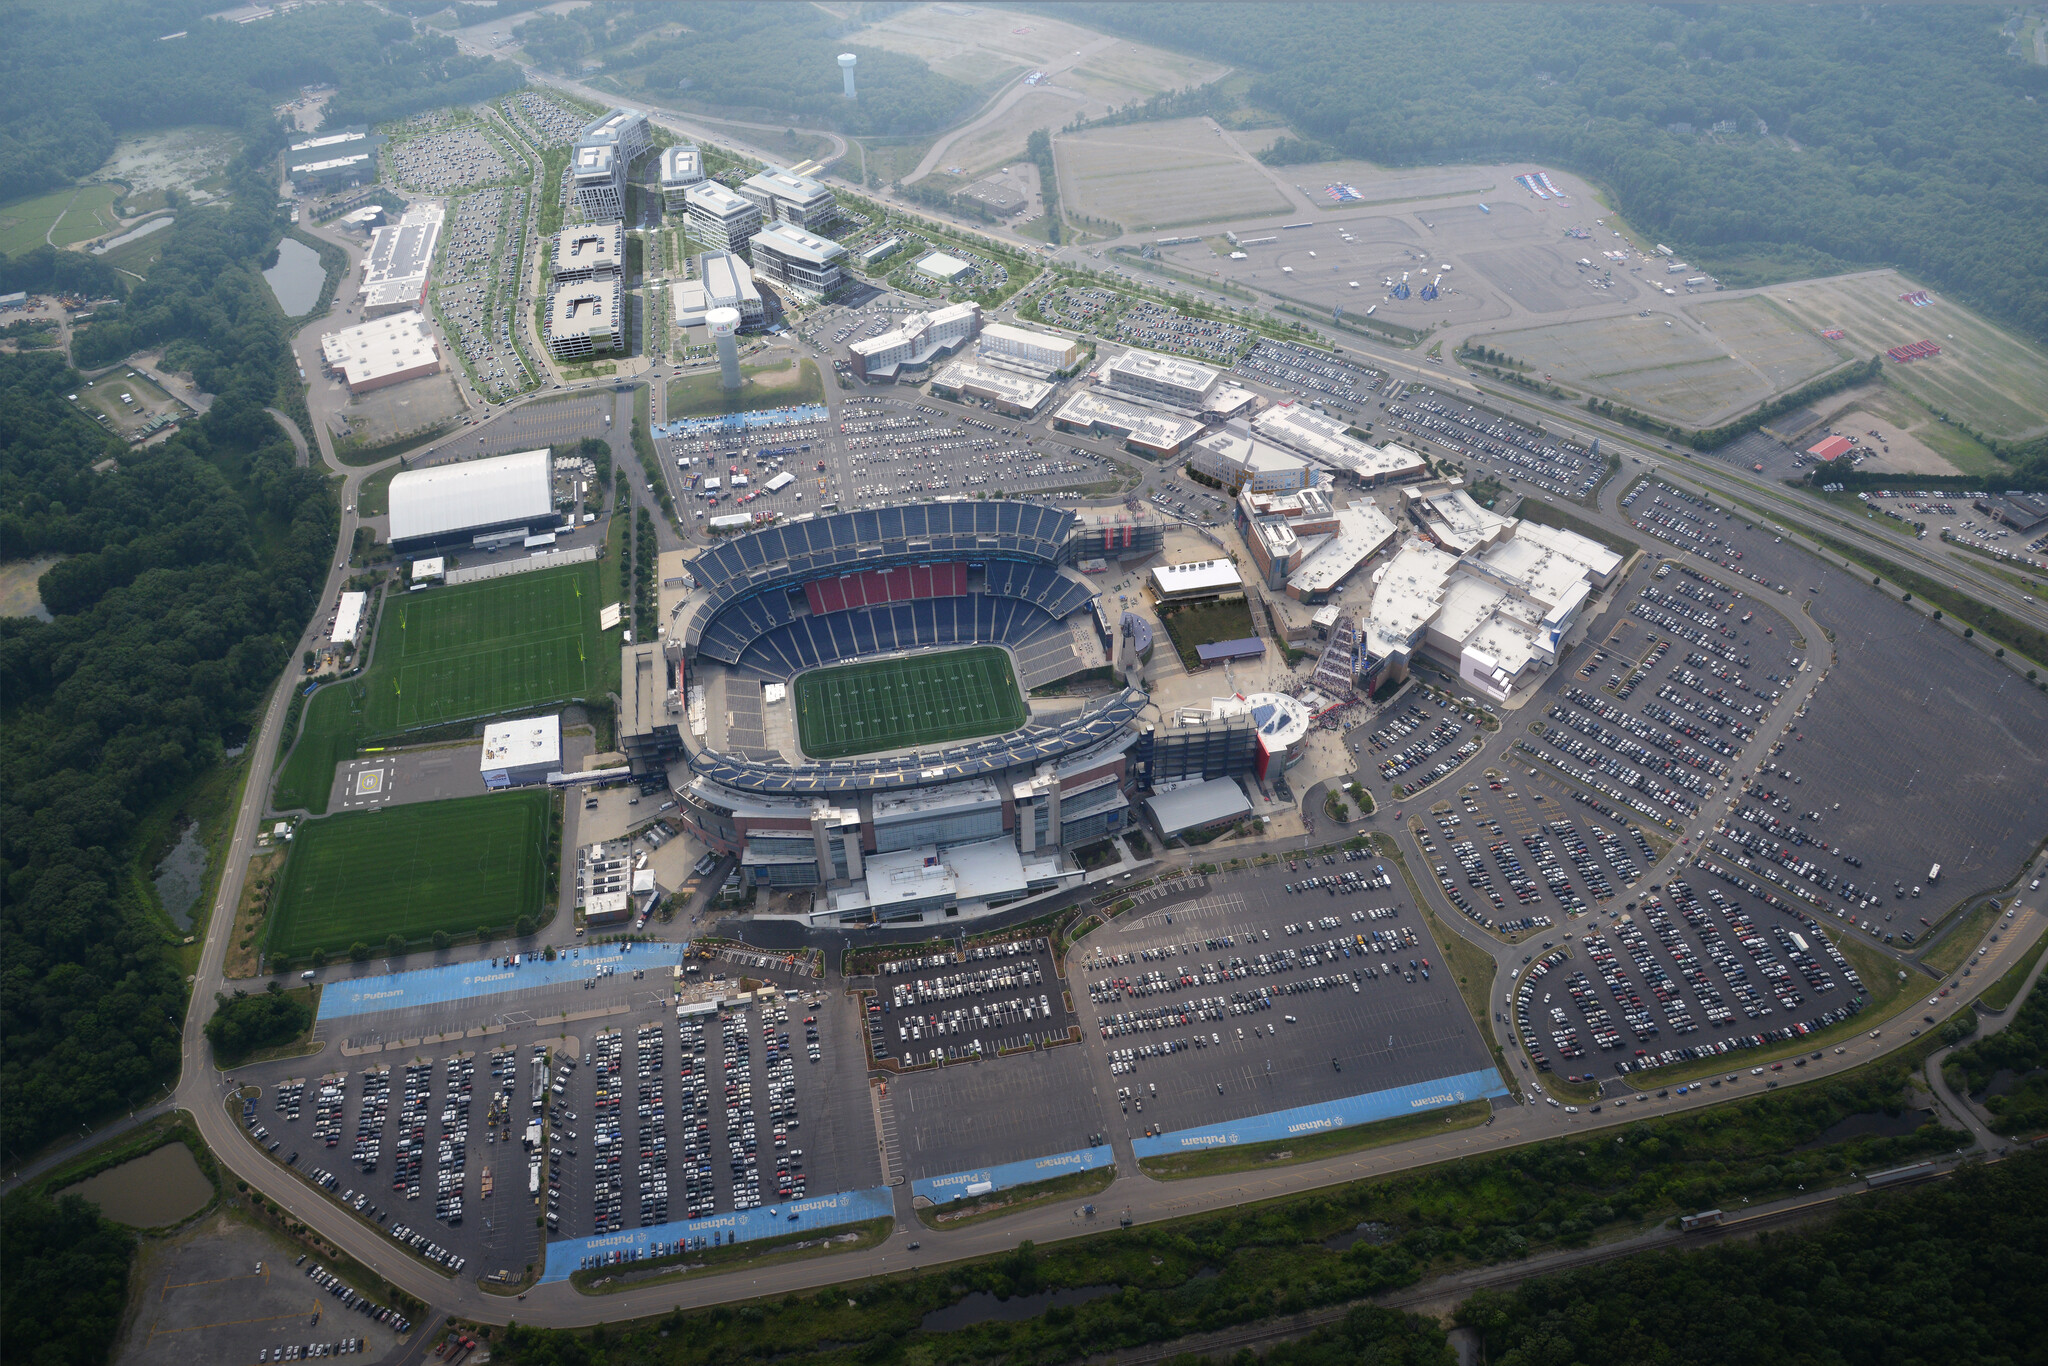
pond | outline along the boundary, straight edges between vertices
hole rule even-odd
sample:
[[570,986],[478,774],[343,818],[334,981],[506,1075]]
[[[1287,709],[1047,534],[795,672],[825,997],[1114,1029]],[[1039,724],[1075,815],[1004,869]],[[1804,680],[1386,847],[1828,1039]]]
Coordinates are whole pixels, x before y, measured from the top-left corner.
[[1002,1299],[983,1291],[971,1293],[955,1304],[926,1315],[919,1326],[922,1331],[949,1332],[993,1321],[1014,1322],[1032,1318],[1050,1309],[1076,1306],[1117,1293],[1120,1287],[1113,1285],[1093,1285],[1078,1288],[1048,1291]]
[[207,866],[206,851],[197,836],[196,824],[187,824],[179,840],[166,854],[155,870],[154,885],[162,905],[181,929],[189,933],[194,929],[194,909],[203,887]]
[[133,1227],[150,1228],[175,1224],[203,1209],[213,1195],[213,1188],[184,1142],[172,1141],[142,1156],[65,1189],[58,1194],[75,1194],[98,1206],[105,1218]]
[[277,264],[264,271],[264,276],[286,315],[295,318],[309,313],[318,301],[324,285],[324,270],[318,252],[293,238],[285,237],[279,241]]

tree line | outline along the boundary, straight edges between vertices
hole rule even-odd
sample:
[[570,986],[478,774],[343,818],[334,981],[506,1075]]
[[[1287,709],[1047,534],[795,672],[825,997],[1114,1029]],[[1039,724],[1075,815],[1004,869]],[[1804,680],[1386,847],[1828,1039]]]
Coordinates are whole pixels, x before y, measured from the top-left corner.
[[1248,100],[1287,116],[1301,138],[1390,165],[1531,159],[1578,172],[1611,188],[1619,212],[1734,287],[1892,263],[1980,310],[2048,340],[2048,159],[2041,156],[2048,71],[2009,56],[2000,29],[2006,13],[1993,7],[1461,6],[1294,4],[1202,7],[1196,23],[1188,6],[1104,4],[1081,7],[1081,21],[1255,71]]
[[1944,1075],[1954,1091],[1978,1098],[1992,1116],[1991,1127],[2002,1135],[2035,1134],[2048,1130],[2048,991],[2038,982],[2007,1026],[1951,1053],[1944,1063]]

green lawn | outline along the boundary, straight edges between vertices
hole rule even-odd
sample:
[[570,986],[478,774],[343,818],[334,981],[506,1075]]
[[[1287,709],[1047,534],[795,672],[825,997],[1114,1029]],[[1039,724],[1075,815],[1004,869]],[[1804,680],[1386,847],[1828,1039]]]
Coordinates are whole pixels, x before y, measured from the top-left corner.
[[822,403],[824,390],[821,373],[813,360],[774,366],[742,364],[742,386],[736,396],[725,396],[719,371],[715,368],[668,381],[667,412],[670,418],[770,409],[794,405]]
[[1159,610],[1160,619],[1186,668],[1192,672],[1204,667],[1197,653],[1199,645],[1259,636],[1246,599],[1237,598],[1185,605],[1161,604]]
[[318,947],[338,955],[359,941],[379,948],[395,933],[418,945],[440,930],[460,935],[486,926],[499,931],[539,911],[542,899],[551,798],[546,790],[480,796],[348,814],[299,823],[285,871],[267,945],[269,954],[303,958]]
[[65,188],[0,206],[0,251],[12,257],[49,242],[60,248],[111,231],[119,225],[113,207],[122,190],[116,185],[102,184]]
[[1001,648],[989,646],[817,670],[798,677],[795,687],[800,743],[805,753],[816,759],[833,759],[880,751],[949,743],[1013,729],[1024,724],[1027,714],[1008,656]]
[[408,733],[582,699],[600,700],[617,688],[618,642],[598,628],[600,562],[390,596],[378,621],[371,665],[360,676],[324,687],[307,703],[305,727],[280,776],[273,799],[276,809],[325,813],[336,762],[377,741],[403,741]]

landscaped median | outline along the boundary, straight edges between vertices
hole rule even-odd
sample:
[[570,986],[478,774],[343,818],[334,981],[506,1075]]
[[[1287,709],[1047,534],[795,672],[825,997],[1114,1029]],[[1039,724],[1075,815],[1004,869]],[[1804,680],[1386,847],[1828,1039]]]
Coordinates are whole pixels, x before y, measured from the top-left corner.
[[1113,1149],[1105,1145],[912,1182],[913,1201],[920,1223],[935,1230],[959,1228],[1058,1200],[1082,1199],[1107,1189],[1116,1177]]

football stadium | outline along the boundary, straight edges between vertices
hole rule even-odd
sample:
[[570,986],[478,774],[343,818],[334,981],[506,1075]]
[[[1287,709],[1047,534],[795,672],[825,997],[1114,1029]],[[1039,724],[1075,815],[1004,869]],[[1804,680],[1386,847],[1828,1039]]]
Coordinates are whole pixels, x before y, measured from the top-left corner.
[[[726,539],[686,560],[680,551],[662,561],[659,642],[626,647],[620,740],[642,784],[672,791],[686,826],[714,850],[738,856],[742,880],[770,892],[807,892],[786,912],[818,927],[931,922],[980,914],[1084,880],[1072,851],[1118,836],[1138,823],[1133,797],[1157,782],[1254,772],[1259,742],[1245,718],[1156,730],[1152,705],[1114,669],[1115,633],[1098,612],[1096,587],[1072,566],[1104,552],[1100,535],[1066,510],[1018,500],[958,500],[801,517]],[[1060,681],[1087,682],[1079,697],[1041,695]]]

